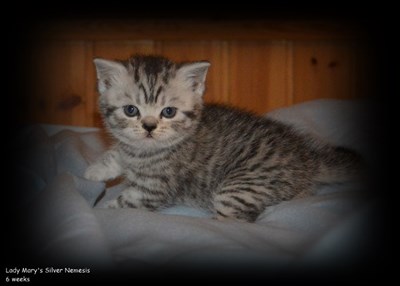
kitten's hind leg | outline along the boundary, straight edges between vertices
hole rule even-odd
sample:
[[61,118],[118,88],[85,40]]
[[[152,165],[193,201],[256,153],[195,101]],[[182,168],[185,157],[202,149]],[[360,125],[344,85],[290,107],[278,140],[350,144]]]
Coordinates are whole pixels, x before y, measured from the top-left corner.
[[264,210],[264,199],[262,193],[250,187],[240,189],[236,189],[231,187],[223,187],[220,191],[215,194],[213,199],[213,203],[216,214],[215,219],[221,220],[232,219],[245,222],[254,222],[262,211]]

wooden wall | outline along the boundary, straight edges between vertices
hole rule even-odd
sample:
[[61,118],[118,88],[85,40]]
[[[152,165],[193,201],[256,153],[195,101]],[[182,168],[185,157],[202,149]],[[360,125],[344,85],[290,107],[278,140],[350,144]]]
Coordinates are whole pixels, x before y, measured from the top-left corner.
[[274,109],[317,98],[353,98],[362,96],[368,88],[368,64],[365,54],[365,47],[358,31],[341,26],[314,23],[258,22],[166,22],[159,21],[121,22],[96,22],[57,23],[38,32],[38,40],[32,54],[33,58],[32,73],[32,96],[29,97],[30,103],[29,119],[33,122],[85,126],[102,126],[97,109],[97,94],[93,58],[98,57],[113,59],[124,59],[135,53],[164,55],[174,60],[209,60],[211,64],[207,81],[206,101],[227,103],[255,111],[260,114]]

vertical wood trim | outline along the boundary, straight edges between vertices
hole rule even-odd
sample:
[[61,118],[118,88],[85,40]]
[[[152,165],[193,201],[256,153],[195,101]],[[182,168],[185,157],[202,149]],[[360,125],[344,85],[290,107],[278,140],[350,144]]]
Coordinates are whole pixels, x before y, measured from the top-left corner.
[[226,41],[221,41],[220,44],[220,56],[222,64],[221,64],[223,72],[222,72],[221,76],[221,80],[220,84],[221,88],[221,95],[219,95],[222,102],[229,102],[230,96],[230,91],[229,86],[230,88],[231,82],[230,73],[228,72],[230,69],[230,56],[229,43]]
[[290,45],[285,41],[269,41],[267,42],[230,42],[229,54],[230,64],[228,71],[230,75],[230,81],[229,85],[230,91],[229,103],[263,114],[268,111],[288,105],[291,97],[292,89],[288,84],[291,80],[292,70],[291,66]]
[[[71,100],[71,105],[67,107],[63,112],[59,111],[60,114],[69,114],[69,124],[76,125],[82,124],[82,122],[85,122],[86,114],[85,103],[84,105],[85,97],[85,84],[86,80],[85,65],[85,52],[86,46],[84,41],[75,41],[71,43],[69,52],[70,56],[70,60],[66,62],[64,68],[66,73],[65,76],[69,78],[69,82],[64,86],[64,92],[63,97],[60,102],[57,102],[56,108],[59,110],[61,102],[67,102]],[[76,104],[73,104],[74,98],[77,100]],[[61,122],[64,119],[60,118]]]
[[286,64],[287,76],[286,75],[287,83],[286,82],[287,90],[286,95],[287,97],[287,105],[289,106],[293,104],[294,102],[294,81],[293,64],[294,66],[293,57],[293,42],[291,42],[293,41],[287,42]]
[[86,126],[97,126],[98,124],[95,119],[95,116],[97,108],[97,99],[96,84],[96,80],[95,71],[93,63],[94,51],[94,44],[91,40],[86,43],[85,58],[85,72],[86,76],[85,89],[85,95],[86,117]]

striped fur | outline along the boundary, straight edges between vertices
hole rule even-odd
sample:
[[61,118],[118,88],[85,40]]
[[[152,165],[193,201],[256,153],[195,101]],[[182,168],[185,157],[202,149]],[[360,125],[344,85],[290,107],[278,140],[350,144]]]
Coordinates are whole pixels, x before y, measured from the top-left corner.
[[[237,220],[252,222],[268,206],[299,196],[310,195],[317,183],[340,179],[359,167],[360,159],[357,154],[344,148],[320,144],[279,122],[228,107],[216,105],[203,105],[202,98],[208,66],[208,62],[200,62],[176,64],[162,57],[137,56],[123,62],[95,60],[100,94],[100,108],[106,127],[115,138],[116,143],[100,160],[89,167],[85,174],[86,178],[99,181],[124,176],[130,185],[116,200],[109,202],[108,206],[114,208],[141,208],[155,210],[178,203],[182,203],[212,210],[218,219],[232,218]],[[123,113],[126,105],[133,105],[139,109],[139,114],[131,118]],[[171,119],[163,116],[163,110],[168,107],[176,108],[176,113]],[[144,128],[150,122],[155,128],[149,131]]]

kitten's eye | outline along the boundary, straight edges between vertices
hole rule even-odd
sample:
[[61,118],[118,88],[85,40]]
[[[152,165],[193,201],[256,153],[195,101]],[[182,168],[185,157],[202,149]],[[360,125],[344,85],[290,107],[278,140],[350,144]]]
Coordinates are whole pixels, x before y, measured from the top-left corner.
[[129,117],[133,117],[139,115],[139,111],[137,107],[133,105],[128,105],[124,106],[124,111],[125,115]]
[[175,116],[176,114],[177,109],[174,107],[167,107],[162,110],[161,115],[162,116],[166,118],[171,118]]

